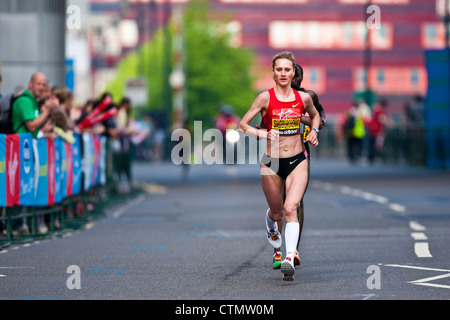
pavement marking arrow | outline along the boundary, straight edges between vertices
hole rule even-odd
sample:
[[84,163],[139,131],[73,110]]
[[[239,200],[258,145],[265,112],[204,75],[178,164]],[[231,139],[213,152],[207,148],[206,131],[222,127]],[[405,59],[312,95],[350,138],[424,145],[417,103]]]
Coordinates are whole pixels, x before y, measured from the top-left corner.
[[433,268],[421,267],[404,265],[392,264],[386,264],[385,266],[391,267],[406,268],[420,270],[432,271],[439,272],[445,272],[447,273],[441,275],[430,277],[425,278],[406,282],[408,283],[416,285],[427,286],[439,288],[450,289],[450,285],[445,285],[433,283],[429,283],[432,281],[446,278],[450,278],[450,270]]

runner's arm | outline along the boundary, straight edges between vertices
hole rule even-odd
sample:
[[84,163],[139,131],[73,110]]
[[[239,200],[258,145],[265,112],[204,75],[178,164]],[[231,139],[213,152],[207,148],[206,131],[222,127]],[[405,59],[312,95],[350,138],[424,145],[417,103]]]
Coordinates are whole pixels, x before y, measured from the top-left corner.
[[239,129],[243,131],[247,135],[259,138],[268,138],[268,132],[265,130],[260,130],[259,128],[255,128],[250,125],[250,123],[258,114],[262,113],[262,111],[266,110],[270,97],[267,91],[265,91],[257,96],[250,108],[247,112],[243,117],[239,124]]
[[[311,119],[311,128],[319,128],[321,120],[320,121],[320,116],[317,110],[314,105],[312,100],[309,94],[304,93],[304,94],[300,93],[302,94],[302,98],[304,103],[306,112],[308,113]],[[318,144],[317,132],[315,130],[311,130],[311,131],[308,135],[306,141],[310,143],[311,145],[315,146],[319,145]]]
[[315,107],[319,113],[321,121],[319,129],[322,129],[326,122],[326,114],[324,109],[322,105],[316,92],[315,92],[311,90],[307,90],[307,93],[310,95],[312,100]]

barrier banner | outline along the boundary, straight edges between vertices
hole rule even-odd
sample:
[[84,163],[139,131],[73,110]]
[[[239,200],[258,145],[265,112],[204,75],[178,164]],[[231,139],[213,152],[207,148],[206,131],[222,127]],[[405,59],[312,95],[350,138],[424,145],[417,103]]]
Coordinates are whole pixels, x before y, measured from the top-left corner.
[[94,186],[99,185],[100,171],[99,171],[101,152],[101,144],[99,136],[95,135],[92,136],[93,146],[93,157],[92,178],[92,185]]
[[31,133],[24,134],[0,134],[0,207],[8,207],[17,205],[26,206],[50,206],[56,203],[60,203],[64,199],[88,190],[93,186],[106,184],[106,137],[88,134],[74,135],[74,143],[70,144],[58,137],[54,140],[46,138],[33,139]]
[[20,138],[18,134],[2,135],[0,137],[0,207],[7,207],[19,204],[20,192]]
[[33,145],[33,141],[31,133],[27,133],[25,134],[19,134],[20,138],[20,195],[19,204],[23,206],[34,206],[34,164]]
[[100,139],[100,145],[101,143],[100,152],[99,172],[99,184],[102,185],[106,185],[106,147],[107,139],[105,136],[101,136]]
[[62,199],[72,196],[73,184],[73,167],[72,148],[70,144],[63,141],[61,141],[60,145],[61,167],[61,174],[60,189]]
[[[73,174],[71,175],[68,173],[69,180],[72,176],[72,195],[77,195],[81,193],[82,189],[82,156],[81,143],[81,139],[80,135],[76,134],[74,136],[75,142],[71,146],[72,166],[72,170]],[[66,155],[67,157],[67,152]]]
[[38,139],[34,139],[33,143],[35,159],[35,206],[52,206],[55,202],[56,175],[55,158],[55,144],[53,140],[45,138]]
[[83,151],[83,190],[88,191],[92,186],[93,176],[94,156],[93,135],[86,133],[82,134],[83,146],[82,145]]
[[5,207],[7,206],[6,193],[6,135],[2,134],[0,134],[0,207]]
[[55,190],[54,199],[55,203],[61,203],[63,198],[62,199],[61,184],[61,176],[62,172],[61,167],[62,167],[61,158],[61,144],[63,144],[63,140],[58,136],[57,138],[53,140],[54,144],[55,162]]

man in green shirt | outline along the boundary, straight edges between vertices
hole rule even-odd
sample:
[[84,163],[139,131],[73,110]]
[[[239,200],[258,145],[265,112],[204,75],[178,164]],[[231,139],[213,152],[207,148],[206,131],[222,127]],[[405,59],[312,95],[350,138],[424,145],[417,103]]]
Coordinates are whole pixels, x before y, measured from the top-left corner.
[[55,106],[47,103],[42,106],[40,111],[36,100],[44,93],[46,81],[45,75],[39,72],[33,74],[28,84],[28,88],[14,101],[12,111],[12,121],[14,132],[19,134],[31,132],[33,137],[36,138],[39,130],[45,122],[48,117]]

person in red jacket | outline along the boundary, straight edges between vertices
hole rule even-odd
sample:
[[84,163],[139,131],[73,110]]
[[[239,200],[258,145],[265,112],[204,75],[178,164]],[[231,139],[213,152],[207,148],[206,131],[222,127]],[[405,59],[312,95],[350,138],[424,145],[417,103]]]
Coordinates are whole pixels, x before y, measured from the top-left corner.
[[387,115],[386,111],[388,104],[387,100],[382,99],[373,107],[371,118],[368,122],[367,127],[368,128],[369,144],[368,160],[373,165],[377,157],[384,159],[384,144],[386,133],[386,128],[391,128],[395,127],[395,122]]

